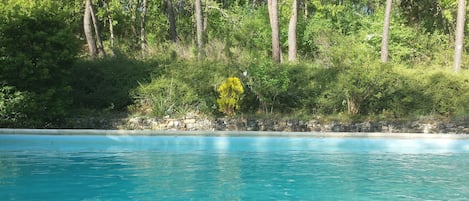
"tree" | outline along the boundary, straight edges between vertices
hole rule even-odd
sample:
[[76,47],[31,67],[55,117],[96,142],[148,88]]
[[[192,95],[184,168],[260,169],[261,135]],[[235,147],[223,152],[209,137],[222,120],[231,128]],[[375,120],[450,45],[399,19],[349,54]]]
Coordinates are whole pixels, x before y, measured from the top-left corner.
[[83,23],[84,31],[86,39],[88,46],[90,59],[91,58],[93,59],[97,57],[97,48],[95,40],[94,40],[91,22],[91,13],[90,9],[91,5],[91,0],[86,0],[85,3],[84,14],[84,18]]
[[389,32],[390,26],[391,14],[392,0],[386,0],[386,5],[384,22],[382,38],[381,51],[381,61],[384,63],[388,62],[389,52],[388,53],[389,37]]
[[458,5],[457,20],[456,24],[455,43],[455,48],[454,59],[453,70],[456,72],[460,71],[461,67],[462,60],[463,46],[464,35],[465,7],[465,0],[458,0]]
[[113,18],[110,11],[110,4],[104,0],[102,0],[103,5],[106,5],[106,14],[109,26],[109,32],[110,36],[109,41],[110,39],[111,52],[112,54],[112,50],[114,47],[114,38],[115,40],[114,31],[114,23]]
[[[91,0],[86,0],[85,2],[84,15],[83,23],[84,31],[88,46],[89,50],[89,54],[92,59],[97,57],[96,56],[98,55],[98,51],[101,56],[106,56],[102,40],[100,35],[98,23],[92,4]],[[96,42],[93,36],[93,28],[96,38]]]
[[168,15],[169,27],[169,33],[173,42],[177,42],[178,38],[176,28],[176,22],[175,17],[173,4],[172,0],[166,0],[167,11]]
[[145,57],[147,46],[146,31],[145,33],[146,20],[147,8],[148,0],[143,0],[142,5],[141,22],[141,45],[142,57]]
[[131,18],[130,25],[133,35],[133,41],[135,41],[135,45],[138,44],[139,40],[137,30],[137,16],[139,0],[129,0],[130,8],[130,12]]
[[297,26],[298,14],[298,0],[293,0],[292,7],[292,14],[289,22],[288,39],[288,45],[289,49],[288,54],[288,60],[292,62],[296,62],[297,58],[297,35],[296,30]]
[[91,4],[91,0],[87,0],[90,1],[89,6],[90,15],[93,23],[94,31],[96,36],[97,44],[97,48],[99,53],[102,57],[106,56],[106,55],[103,44],[101,37],[100,30],[99,32],[98,20],[96,19],[96,15],[93,9],[93,5]]
[[425,29],[425,32],[433,33],[436,31],[441,31],[448,34],[450,29],[450,21],[447,17],[453,14],[450,14],[453,9],[448,7],[448,6],[452,7],[456,5],[455,0],[402,0],[398,3],[399,12],[403,14],[402,16],[405,21],[406,19],[406,24],[416,26]]
[[[0,93],[7,94],[6,100],[0,96],[0,118],[12,118],[17,120],[18,126],[44,127],[48,123],[53,123],[59,120],[65,113],[66,109],[71,103],[70,94],[71,90],[69,84],[70,70],[79,51],[79,42],[69,25],[65,21],[66,17],[54,11],[38,9],[32,11],[27,16],[21,15],[10,16],[8,20],[0,19],[0,67]],[[15,108],[5,108],[5,101]],[[23,125],[27,122],[35,122],[35,125]],[[11,111],[5,115],[2,111]]]
[[290,80],[289,76],[288,69],[274,62],[269,62],[265,61],[256,65],[250,66],[248,70],[247,80],[246,84],[258,98],[260,105],[260,109],[267,114],[273,114],[275,106],[278,105],[278,98],[281,94],[286,92],[290,84]]
[[279,28],[278,7],[278,1],[276,0],[268,0],[268,7],[270,23],[271,27],[272,37],[272,60],[275,62],[280,63],[281,61],[280,39],[279,32]]
[[202,4],[201,0],[195,0],[195,7],[196,27],[196,37],[197,45],[198,59],[203,58],[204,45],[203,34],[203,17]]

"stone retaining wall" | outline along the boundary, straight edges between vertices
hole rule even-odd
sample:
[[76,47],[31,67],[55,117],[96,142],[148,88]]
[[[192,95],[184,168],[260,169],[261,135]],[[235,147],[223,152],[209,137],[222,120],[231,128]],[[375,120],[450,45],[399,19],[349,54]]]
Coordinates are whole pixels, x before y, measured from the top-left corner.
[[346,123],[340,122],[330,122],[324,123],[317,120],[304,121],[298,120],[283,120],[261,119],[237,118],[238,119],[224,118],[219,118],[215,119],[195,117],[188,118],[174,119],[168,118],[160,119],[144,117],[135,117],[131,118],[111,119],[80,119],[72,120],[74,126],[67,126],[67,128],[79,128],[112,129],[142,130],[205,131],[280,131],[291,132],[373,132],[396,133],[446,133],[469,134],[469,122],[457,123],[452,123],[433,121],[390,122],[381,121],[373,122]]

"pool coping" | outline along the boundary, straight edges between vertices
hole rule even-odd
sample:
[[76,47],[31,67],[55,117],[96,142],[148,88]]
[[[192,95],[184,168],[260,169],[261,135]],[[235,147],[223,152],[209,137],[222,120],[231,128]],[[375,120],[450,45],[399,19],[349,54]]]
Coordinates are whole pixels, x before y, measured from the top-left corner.
[[297,132],[253,131],[169,131],[147,130],[107,130],[85,129],[16,129],[0,128],[0,135],[66,135],[109,135],[132,136],[207,136],[230,137],[298,137],[339,138],[418,138],[441,139],[469,139],[469,134],[444,134],[422,133],[385,133],[363,132]]

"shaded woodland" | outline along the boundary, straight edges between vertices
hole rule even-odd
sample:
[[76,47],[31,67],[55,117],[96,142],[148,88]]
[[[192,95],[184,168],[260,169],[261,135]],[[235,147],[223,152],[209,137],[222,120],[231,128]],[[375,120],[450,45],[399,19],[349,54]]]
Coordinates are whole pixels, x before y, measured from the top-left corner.
[[159,118],[177,117],[192,113],[214,116],[260,116],[270,118],[283,117],[305,119],[318,118],[348,120],[404,119],[435,118],[453,121],[467,121],[469,117],[469,38],[464,36],[468,29],[466,18],[466,2],[462,0],[271,0],[264,1],[228,0],[64,0],[3,0],[0,9],[0,127],[60,128],[68,118],[84,118],[100,116],[147,116]]

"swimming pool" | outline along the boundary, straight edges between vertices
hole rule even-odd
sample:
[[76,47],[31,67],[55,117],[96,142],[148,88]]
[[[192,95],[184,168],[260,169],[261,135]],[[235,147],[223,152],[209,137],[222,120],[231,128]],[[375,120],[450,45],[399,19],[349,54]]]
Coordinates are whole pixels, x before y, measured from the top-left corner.
[[108,200],[112,201],[143,200],[325,200],[469,200],[469,139],[442,139],[348,138],[240,136],[133,136],[111,135],[0,135],[0,201],[15,200],[30,201],[35,200],[64,201],[71,200],[88,201]]

